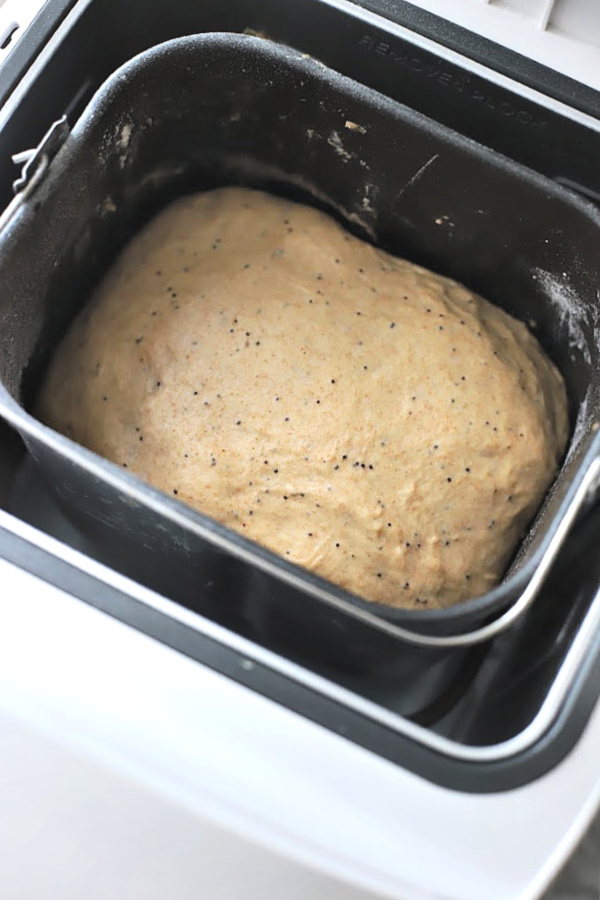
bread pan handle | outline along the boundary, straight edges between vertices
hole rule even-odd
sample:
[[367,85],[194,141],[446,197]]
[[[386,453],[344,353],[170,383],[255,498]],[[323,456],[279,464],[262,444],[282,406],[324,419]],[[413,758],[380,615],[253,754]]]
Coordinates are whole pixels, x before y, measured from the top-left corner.
[[13,184],[14,197],[0,216],[0,232],[4,229],[24,202],[33,194],[46,175],[52,160],[70,133],[66,116],[62,116],[59,120],[55,121],[36,148],[24,151],[13,155],[12,159],[15,164],[23,166],[20,177],[15,180]]
[[600,485],[600,456],[592,460],[555,532],[552,536],[538,566],[523,592],[515,603],[498,618],[482,627],[466,633],[443,636],[431,636],[400,627],[395,628],[395,634],[402,639],[414,645],[445,648],[460,647],[479,644],[494,637],[514,623],[536,598],[579,513],[587,500],[592,497]]

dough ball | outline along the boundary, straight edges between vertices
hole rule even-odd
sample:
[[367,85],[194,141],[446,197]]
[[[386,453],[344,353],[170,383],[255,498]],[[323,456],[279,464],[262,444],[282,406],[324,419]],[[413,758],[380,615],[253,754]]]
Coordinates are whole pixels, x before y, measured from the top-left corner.
[[323,212],[257,191],[225,188],[178,199],[130,241],[56,351],[39,400],[39,415],[49,425],[244,535],[365,599],[397,607],[440,608],[483,593],[497,584],[555,475],[569,435],[564,380],[524,325],[453,281],[385,253],[356,238]]

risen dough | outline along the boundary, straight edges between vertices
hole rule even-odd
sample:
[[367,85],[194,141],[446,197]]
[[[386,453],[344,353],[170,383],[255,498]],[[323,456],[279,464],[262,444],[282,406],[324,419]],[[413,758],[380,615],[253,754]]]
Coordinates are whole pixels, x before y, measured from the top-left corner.
[[389,255],[350,235],[339,224],[317,210],[247,189],[225,188],[176,200],[131,241],[59,346],[40,397],[40,415],[51,426],[270,549],[367,599],[397,606],[443,607],[485,592],[497,583],[555,473],[568,436],[564,381],[525,326],[454,282]]

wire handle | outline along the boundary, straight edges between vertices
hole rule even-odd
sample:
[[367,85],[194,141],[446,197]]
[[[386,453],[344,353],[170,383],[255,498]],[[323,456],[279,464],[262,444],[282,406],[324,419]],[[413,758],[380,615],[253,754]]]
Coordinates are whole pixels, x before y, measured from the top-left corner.
[[0,232],[6,227],[16,213],[35,191],[46,175],[52,160],[70,133],[66,116],[62,116],[59,120],[54,122],[37,147],[14,154],[11,159],[15,164],[23,166],[21,174],[13,183],[14,196],[9,204],[0,215]]
[[446,648],[469,646],[481,643],[495,636],[513,624],[535,600],[584,503],[598,488],[600,480],[600,457],[596,457],[591,463],[580,483],[565,514],[562,518],[546,549],[538,566],[527,586],[517,601],[497,619],[480,628],[467,633],[445,636],[433,636],[411,631],[400,626],[394,627],[394,634],[406,641],[417,646]]

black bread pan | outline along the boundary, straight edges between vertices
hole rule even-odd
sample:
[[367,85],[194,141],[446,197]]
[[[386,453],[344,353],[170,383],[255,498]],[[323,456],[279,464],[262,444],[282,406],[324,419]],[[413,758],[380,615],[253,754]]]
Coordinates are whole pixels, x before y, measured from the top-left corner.
[[[34,178],[4,217],[0,240],[0,413],[17,428],[68,513],[107,545],[116,544],[139,559],[140,579],[157,584],[172,598],[294,657],[369,676],[386,671],[406,696],[403,711],[410,713],[430,703],[463,665],[469,644],[492,634],[493,629],[464,642],[459,634],[483,627],[498,614],[516,615],[522,592],[540,590],[536,584],[583,494],[588,494],[600,445],[596,430],[600,407],[597,323],[600,276],[600,218],[594,208],[551,182],[293,50],[258,38],[223,33],[178,39],[150,49],[115,72],[94,97],[53,159],[43,152],[32,166]],[[351,229],[388,250],[460,281],[534,327],[538,339],[566,377],[573,433],[566,461],[506,579],[491,593],[444,611],[411,611],[367,603],[295,566],[149,486],[40,423],[28,410],[50,353],[119,249],[150,215],[178,194],[229,183],[248,184],[318,205],[345,221]],[[429,636],[418,646],[405,630]]]

